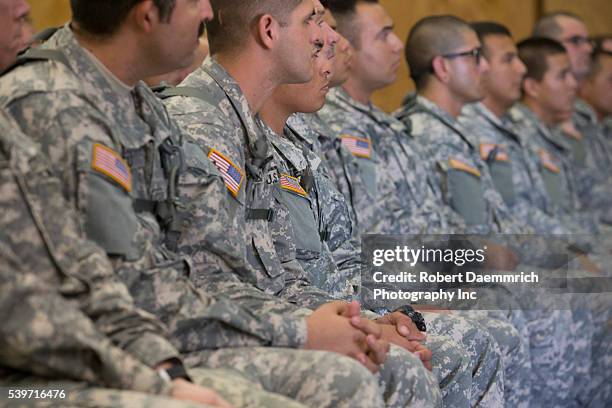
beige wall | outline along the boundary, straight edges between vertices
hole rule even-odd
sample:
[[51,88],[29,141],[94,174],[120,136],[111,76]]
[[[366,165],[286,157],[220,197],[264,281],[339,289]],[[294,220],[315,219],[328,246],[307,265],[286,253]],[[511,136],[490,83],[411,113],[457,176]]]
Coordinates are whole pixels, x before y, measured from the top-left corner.
[[41,30],[49,27],[63,25],[70,17],[69,0],[27,0],[31,7],[32,11],[32,18],[34,25],[37,30]]
[[[454,14],[469,21],[480,20],[495,20],[507,25],[518,39],[528,35],[536,18],[537,8],[534,0],[380,0],[395,20],[396,28],[395,32],[404,42],[409,31],[416,21],[426,16],[434,14]],[[408,75],[408,68],[402,60],[397,83],[393,86],[374,94],[374,102],[388,112],[396,109],[407,92],[413,89],[413,85]]]
[[[404,41],[410,28],[418,19],[431,14],[455,14],[468,20],[480,20],[487,19],[499,21],[509,26],[518,40],[529,35],[532,25],[541,12],[564,9],[571,11],[583,17],[593,34],[600,34],[612,32],[612,1],[608,0],[381,0],[396,22],[396,33]],[[28,0],[32,7],[32,15],[35,27],[41,29],[51,26],[61,25],[69,19],[69,0]],[[374,101],[386,110],[391,111],[397,108],[405,94],[412,89],[406,66],[402,64],[396,84],[375,94]]]

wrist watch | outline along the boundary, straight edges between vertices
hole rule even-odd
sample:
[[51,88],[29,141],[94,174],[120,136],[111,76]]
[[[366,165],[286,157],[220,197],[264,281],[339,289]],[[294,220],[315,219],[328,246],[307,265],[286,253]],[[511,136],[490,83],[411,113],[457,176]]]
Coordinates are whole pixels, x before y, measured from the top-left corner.
[[169,383],[178,378],[184,379],[192,383],[192,380],[187,373],[185,368],[181,362],[173,362],[171,367],[165,369],[163,368],[157,370],[158,374],[164,381]]
[[403,305],[394,310],[394,312],[398,312],[402,313],[411,319],[419,331],[426,332],[426,324],[424,319],[421,313],[417,312],[412,306],[408,305]]

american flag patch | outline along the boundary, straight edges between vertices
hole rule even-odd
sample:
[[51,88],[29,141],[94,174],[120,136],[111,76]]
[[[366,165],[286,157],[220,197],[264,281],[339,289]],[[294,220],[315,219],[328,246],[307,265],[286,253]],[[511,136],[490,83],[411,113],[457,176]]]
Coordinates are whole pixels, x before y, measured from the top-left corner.
[[555,161],[548,151],[541,149],[539,152],[540,159],[542,163],[543,167],[555,173],[559,173],[560,169],[555,162]]
[[451,168],[469,173],[475,176],[480,178],[481,174],[479,170],[459,160],[452,158],[450,159],[449,160],[449,164]]
[[349,135],[342,135],[341,137],[342,143],[354,156],[364,158],[371,158],[371,144],[370,140],[363,138],[356,137]]
[[131,192],[132,188],[132,177],[130,167],[117,152],[101,144],[97,143],[93,145],[92,170],[93,169],[109,177],[123,187],[126,191]]
[[215,149],[211,149],[208,155],[209,158],[215,165],[221,173],[225,184],[228,189],[233,196],[237,197],[242,185],[244,178],[244,173],[225,156]]
[[280,179],[281,188],[295,193],[306,198],[307,194],[300,184],[299,179],[288,175],[281,172]]
[[487,161],[492,151],[497,148],[496,154],[493,158],[498,161],[506,161],[510,160],[505,150],[507,148],[503,145],[499,145],[487,143],[481,143],[480,147],[480,151],[481,157],[483,161]]

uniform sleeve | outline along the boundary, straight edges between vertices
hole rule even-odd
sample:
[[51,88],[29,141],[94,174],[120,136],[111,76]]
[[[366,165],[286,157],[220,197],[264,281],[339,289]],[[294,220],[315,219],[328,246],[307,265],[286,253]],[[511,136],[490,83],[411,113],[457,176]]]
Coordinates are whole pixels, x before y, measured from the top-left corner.
[[0,242],[0,319],[4,322],[0,326],[0,356],[5,367],[44,377],[83,381],[103,387],[129,390],[159,394],[169,394],[169,388],[153,370],[116,346],[96,328],[96,324],[79,309],[76,302],[60,295],[57,287],[40,279],[39,275],[22,269],[22,262]]

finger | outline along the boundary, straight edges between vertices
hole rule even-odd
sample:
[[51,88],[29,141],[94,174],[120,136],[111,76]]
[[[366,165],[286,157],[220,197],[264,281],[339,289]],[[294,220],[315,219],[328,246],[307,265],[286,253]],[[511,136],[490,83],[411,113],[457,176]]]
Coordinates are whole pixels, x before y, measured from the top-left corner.
[[397,325],[397,330],[400,335],[407,338],[407,340],[416,341],[424,341],[426,337],[425,333],[422,332],[417,329],[416,330],[412,330],[407,326],[401,323]]
[[377,338],[381,338],[383,330],[383,326],[379,324],[368,319],[361,319],[361,329],[366,334],[375,336]]
[[361,356],[359,356],[359,360],[371,373],[376,374],[379,370],[379,365],[371,358],[370,354],[364,354]]
[[360,316],[361,312],[361,307],[358,301],[353,301],[349,303],[348,303],[347,307],[348,311],[350,317],[355,316]]
[[361,352],[367,352],[369,348],[367,344],[366,337],[366,336],[363,332],[359,331],[355,331],[353,335],[353,341]]
[[367,339],[370,350],[369,357],[377,364],[382,365],[385,361],[387,357],[387,354],[389,350],[389,342],[382,340],[377,340],[374,336],[368,335]]

